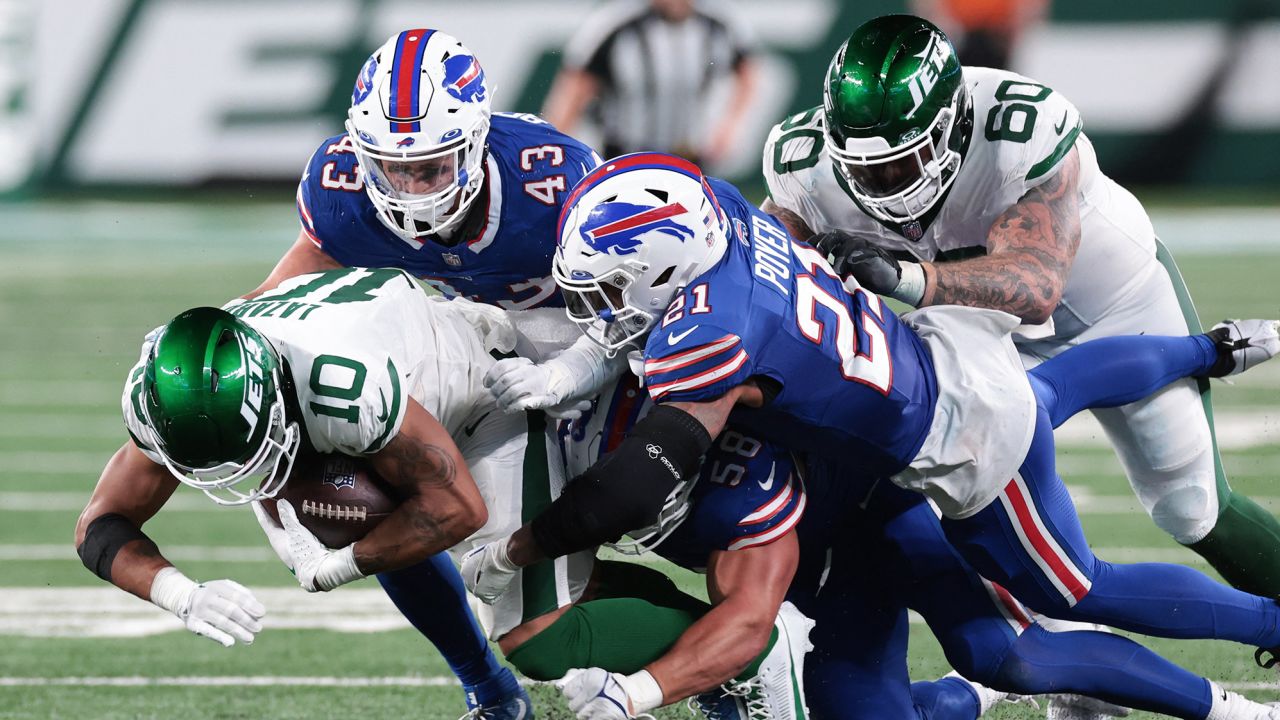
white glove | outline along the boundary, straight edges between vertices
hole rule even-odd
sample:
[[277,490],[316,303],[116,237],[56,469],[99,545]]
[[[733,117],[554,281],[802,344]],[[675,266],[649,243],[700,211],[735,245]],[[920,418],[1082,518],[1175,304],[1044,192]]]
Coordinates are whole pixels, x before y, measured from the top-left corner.
[[575,388],[575,384],[563,368],[553,360],[538,365],[526,358],[518,357],[500,360],[493,365],[483,378],[483,384],[495,397],[500,408],[506,412],[518,412],[531,409],[545,409],[555,418],[572,419],[579,417],[591,405],[587,400],[567,399]]
[[632,718],[653,718],[646,712],[657,707],[662,703],[662,692],[656,682],[646,670],[627,676],[593,667],[584,669],[572,669],[562,678],[554,683],[563,693],[570,708],[579,720],[628,720]]
[[328,549],[308,530],[300,522],[291,504],[285,500],[276,500],[276,507],[281,523],[276,524],[259,504],[255,503],[255,512],[273,548],[296,577],[300,585],[309,592],[326,591],[366,576],[356,566],[354,556],[354,543],[336,551]]
[[226,647],[234,645],[237,640],[245,644],[251,644],[255,636],[262,628],[261,620],[265,614],[265,608],[247,588],[232,580],[223,579],[197,584],[172,566],[160,570],[153,580],[150,594],[152,602],[178,616],[191,632],[215,641]]
[[260,526],[263,530],[272,548],[291,573],[294,571],[294,565],[290,550],[288,535],[284,530],[270,515],[263,505],[262,500],[253,500],[251,505],[256,518]]
[[467,590],[486,604],[491,604],[503,594],[514,578],[520,567],[511,562],[507,553],[508,537],[476,547],[464,555],[461,564],[461,574]]

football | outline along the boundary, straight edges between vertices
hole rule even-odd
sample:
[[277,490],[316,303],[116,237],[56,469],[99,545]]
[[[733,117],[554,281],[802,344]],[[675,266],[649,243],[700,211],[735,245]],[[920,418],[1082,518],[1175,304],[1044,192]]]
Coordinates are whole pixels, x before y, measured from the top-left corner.
[[278,520],[274,500],[288,500],[295,510],[301,523],[329,548],[339,549],[362,538],[392,512],[399,503],[392,491],[364,459],[338,454],[309,454],[298,458],[286,483],[273,500],[264,501],[264,507]]

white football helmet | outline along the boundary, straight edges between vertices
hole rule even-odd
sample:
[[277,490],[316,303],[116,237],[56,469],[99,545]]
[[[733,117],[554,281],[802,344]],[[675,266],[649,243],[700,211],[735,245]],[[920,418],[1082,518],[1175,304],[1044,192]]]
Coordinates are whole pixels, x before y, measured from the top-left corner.
[[727,218],[698,167],[682,158],[658,153],[634,153],[606,161],[576,184],[560,213],[558,249],[553,261],[553,277],[564,293],[568,316],[612,355],[626,347],[640,345],[658,317],[689,282],[721,259],[727,247]]
[[378,213],[379,219],[400,237],[411,240],[420,236],[448,231],[460,221],[480,191],[484,176],[483,165],[491,112],[491,92],[484,72],[475,57],[453,36],[431,29],[409,29],[393,36],[368,58],[355,83],[346,128],[355,148],[366,191]]

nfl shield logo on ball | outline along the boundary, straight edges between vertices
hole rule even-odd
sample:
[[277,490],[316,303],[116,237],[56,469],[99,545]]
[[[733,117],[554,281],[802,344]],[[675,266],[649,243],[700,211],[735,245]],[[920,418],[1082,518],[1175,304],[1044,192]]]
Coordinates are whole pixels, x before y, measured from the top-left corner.
[[342,458],[335,458],[326,462],[322,479],[323,483],[331,485],[336,489],[349,488],[355,488],[355,465],[350,459]]

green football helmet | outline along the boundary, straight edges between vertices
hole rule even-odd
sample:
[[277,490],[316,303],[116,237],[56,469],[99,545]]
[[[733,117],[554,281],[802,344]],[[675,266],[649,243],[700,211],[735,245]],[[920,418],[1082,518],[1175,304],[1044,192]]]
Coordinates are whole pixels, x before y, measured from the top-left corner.
[[824,95],[824,119],[832,160],[858,202],[871,214],[886,222],[903,223],[920,218],[941,199],[958,173],[972,124],[968,95],[955,50],[945,35],[928,21],[909,15],[890,15],[873,19],[859,27],[836,53],[829,68]]
[[201,306],[178,315],[159,332],[145,363],[142,382],[141,419],[152,437],[143,439],[160,455],[170,472],[180,481],[201,490],[219,504],[236,505],[274,496],[286,480],[302,439],[298,423],[288,421],[281,381],[281,362],[270,342],[249,326],[224,310]]

